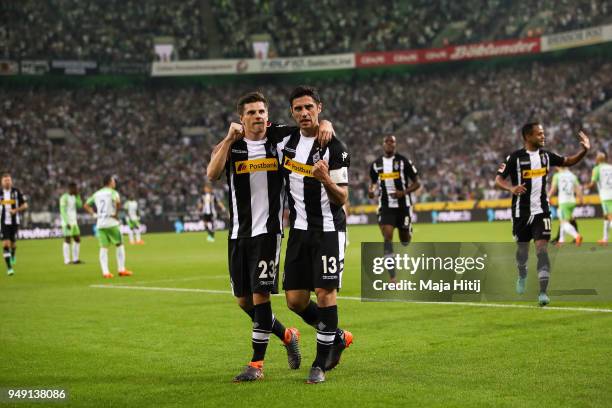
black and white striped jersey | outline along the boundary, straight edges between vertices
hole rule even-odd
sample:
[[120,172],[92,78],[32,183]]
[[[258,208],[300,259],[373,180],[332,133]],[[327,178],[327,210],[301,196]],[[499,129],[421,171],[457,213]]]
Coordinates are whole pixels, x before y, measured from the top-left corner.
[[417,181],[418,172],[416,168],[410,160],[400,154],[396,154],[390,157],[381,156],[372,163],[370,167],[370,176],[372,184],[378,184],[380,192],[379,201],[379,208],[397,208],[404,209],[410,207],[412,204],[411,194],[408,194],[400,198],[395,198],[394,193],[399,190],[406,190],[409,185]]
[[209,215],[216,216],[216,212],[217,200],[216,196],[212,193],[204,193],[201,197],[201,203],[202,209],[201,211],[203,215]]
[[526,188],[526,192],[518,196],[513,194],[512,198],[512,213],[515,218],[541,214],[549,215],[550,213],[546,187],[547,181],[547,177],[551,167],[563,165],[565,158],[556,154],[542,149],[531,152],[523,148],[514,152],[507,157],[504,163],[500,165],[497,174],[504,178],[510,177],[513,185],[520,185],[524,184]]
[[265,139],[258,141],[243,139],[232,144],[226,164],[226,174],[229,190],[229,239],[254,237],[266,233],[282,233],[282,227],[283,179],[280,170],[278,141],[297,128],[274,124],[268,124]]
[[26,199],[19,189],[13,187],[13,188],[6,190],[2,188],[1,206],[0,221],[2,225],[20,225],[20,217],[19,213],[13,214],[9,213],[11,209],[15,209],[26,203]]
[[290,214],[290,226],[294,229],[320,231],[346,231],[346,218],[343,208],[331,202],[323,184],[314,178],[312,174],[314,164],[320,160],[327,160],[331,178],[337,185],[344,186],[348,185],[348,169],[350,165],[350,155],[342,142],[334,136],[326,147],[321,148],[315,138],[305,136],[297,129],[283,140],[282,156],[283,170]]

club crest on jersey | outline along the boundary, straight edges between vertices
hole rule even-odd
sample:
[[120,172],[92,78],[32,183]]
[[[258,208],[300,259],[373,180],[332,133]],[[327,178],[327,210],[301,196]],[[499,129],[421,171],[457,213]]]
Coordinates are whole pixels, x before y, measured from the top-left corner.
[[394,170],[397,170],[395,171],[399,170],[399,163],[397,162],[395,162],[393,166]]
[[541,159],[542,166],[547,166],[547,156],[544,154],[542,154],[540,155]]
[[273,156],[274,157],[278,156],[277,155],[277,152],[275,147],[274,145],[270,145],[269,150],[269,154]]
[[321,160],[320,153],[320,152],[318,149],[312,157],[313,157],[313,163],[316,163]]
[[294,173],[299,174],[306,177],[313,177],[313,166],[301,163],[293,160],[288,157],[285,157],[284,164],[284,168]]
[[235,163],[235,169],[236,174],[241,174],[262,171],[278,171],[278,163],[277,159],[273,158],[264,158],[260,159],[239,161]]

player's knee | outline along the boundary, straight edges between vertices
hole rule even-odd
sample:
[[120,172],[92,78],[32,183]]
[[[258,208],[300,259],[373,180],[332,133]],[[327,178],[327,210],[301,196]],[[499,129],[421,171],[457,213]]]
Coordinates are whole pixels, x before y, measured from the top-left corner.
[[244,297],[238,297],[237,300],[238,304],[242,310],[243,309],[246,313],[247,312],[253,308],[253,302],[251,298],[246,296]]
[[76,237],[74,237],[74,241],[77,243],[80,243],[80,237],[78,236]]
[[325,307],[332,306],[336,304],[336,289],[316,288],[315,291],[317,298],[317,305],[320,307]]

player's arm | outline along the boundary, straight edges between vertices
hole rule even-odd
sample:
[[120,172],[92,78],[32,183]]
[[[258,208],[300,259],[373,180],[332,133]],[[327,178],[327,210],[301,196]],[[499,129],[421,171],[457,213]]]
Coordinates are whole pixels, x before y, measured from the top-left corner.
[[515,186],[509,181],[507,179],[511,171],[516,171],[516,166],[515,161],[511,155],[506,157],[505,162],[500,165],[495,179],[495,185],[496,187],[509,192],[515,195],[520,195],[526,192],[527,190],[524,184]]
[[226,212],[227,211],[222,201],[218,200],[215,196],[214,201],[215,199],[215,203],[222,212]]
[[378,173],[375,169],[374,166],[375,162],[370,165],[370,178],[371,182],[369,187],[368,190],[368,196],[370,199],[374,199],[376,195],[377,191],[378,183]]
[[207,167],[207,177],[211,180],[217,180],[221,175],[228,159],[231,145],[236,141],[240,139],[244,136],[244,130],[242,125],[237,123],[231,123],[227,136],[213,149],[210,162]]
[[553,177],[552,181],[551,186],[548,192],[548,197],[552,197],[557,193],[558,187],[558,173],[556,173]]
[[83,206],[83,208],[86,212],[95,217],[96,216],[95,212],[92,207],[95,201],[94,196],[90,196],[86,201]]
[[595,167],[592,172],[592,176],[590,182],[585,185],[585,188],[589,190],[590,192],[596,185],[596,184],[599,180],[599,167]]
[[407,186],[405,190],[397,190],[395,194],[396,198],[400,198],[417,190],[421,187],[421,185],[418,179],[418,173],[415,167],[410,161],[406,160],[404,163],[404,175],[407,180],[411,180],[411,184]]
[[578,205],[583,203],[583,191],[578,181],[576,181],[575,188],[575,192]]
[[313,167],[313,176],[322,183],[328,195],[331,202],[341,207],[348,199],[348,185],[343,185],[341,186],[336,183],[330,174],[329,166],[325,160],[319,160]]
[[317,141],[321,147],[325,147],[331,140],[334,134],[334,130],[331,122],[327,120],[321,120],[317,132]]
[[113,217],[117,217],[122,207],[122,205],[119,194],[115,191],[113,192],[113,196],[112,198],[115,203],[115,214],[112,215]]
[[16,214],[20,212],[23,212],[28,209],[28,204],[25,198],[19,190],[18,193],[18,201],[23,204],[18,207],[14,209],[11,209],[10,212],[12,214]]
[[[577,163],[585,156],[590,148],[590,141],[587,135],[581,130],[578,135],[579,140],[582,148],[579,152],[571,156],[565,158],[562,165],[566,167],[575,165]],[[557,165],[551,161],[551,165]]]

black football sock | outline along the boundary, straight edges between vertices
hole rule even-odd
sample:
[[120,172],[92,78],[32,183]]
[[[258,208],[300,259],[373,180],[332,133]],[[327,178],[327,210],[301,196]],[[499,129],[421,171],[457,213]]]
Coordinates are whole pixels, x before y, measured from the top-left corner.
[[272,333],[282,341],[284,342],[285,338],[285,333],[286,329],[284,325],[278,320],[274,314],[273,313],[272,320],[273,318],[272,329]]
[[338,323],[338,318],[337,305],[333,306],[325,307],[320,307],[319,311],[321,319],[317,327],[317,333],[316,337],[317,341],[317,352],[316,357],[311,367],[317,367],[324,369],[327,358],[328,358],[335,339]]
[[11,258],[10,249],[8,248],[4,248],[3,253],[4,259],[8,269],[12,269]]
[[252,338],[253,356],[251,362],[263,361],[264,359],[271,332],[273,316],[270,302],[265,303],[254,306],[254,316]]
[[516,254],[516,258],[518,271],[521,278],[526,278],[527,274],[527,265],[529,250],[529,243],[519,243]]
[[14,259],[15,258],[16,250],[16,246],[15,248],[11,248],[11,255]]
[[255,317],[254,313],[254,308],[253,306],[249,306],[249,308],[246,308],[241,306],[241,309],[249,316],[251,321],[254,321],[254,317]]
[[304,322],[316,328],[316,326],[320,320],[320,316],[319,309],[315,302],[311,300],[305,309],[299,312],[295,312],[304,320]]
[[537,265],[538,275],[540,287],[540,292],[546,293],[549,281],[550,273],[550,264],[549,257],[547,252],[537,253],[538,260]]
[[[385,257],[392,256],[393,254],[393,245],[392,241],[389,241],[385,240],[384,243],[384,253]],[[394,268],[388,270],[389,274],[391,278],[395,278],[396,274],[396,272]]]

